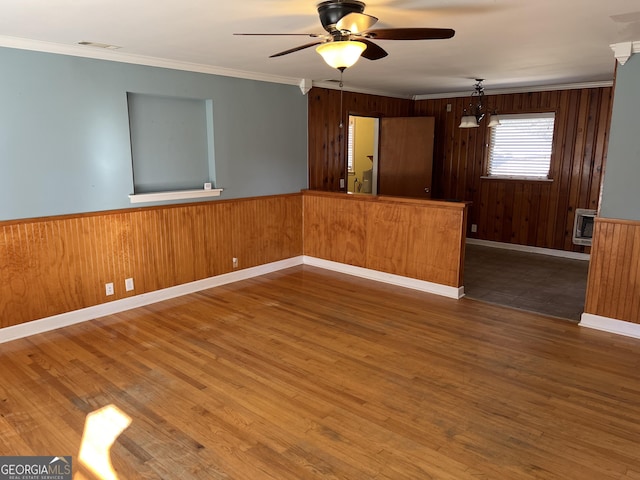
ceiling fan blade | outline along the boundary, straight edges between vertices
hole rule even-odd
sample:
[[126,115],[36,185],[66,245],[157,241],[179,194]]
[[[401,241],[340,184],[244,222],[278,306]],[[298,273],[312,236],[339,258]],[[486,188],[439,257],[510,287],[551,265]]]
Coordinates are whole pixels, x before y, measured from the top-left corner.
[[339,20],[336,25],[337,30],[346,31],[353,33],[358,33],[363,32],[371,28],[379,19],[375,17],[367,14],[353,12],[346,15]]
[[314,38],[323,37],[325,36],[325,34],[305,33],[235,33],[232,35],[247,36],[306,36]]
[[272,58],[281,56],[296,52],[310,47],[324,43],[324,41],[317,41],[315,42],[314,42],[303,45],[290,49],[271,55],[270,56],[269,58]]
[[377,60],[385,57],[389,54],[385,50],[376,44],[364,38],[357,38],[357,41],[367,44],[367,48],[362,52],[361,56],[369,60]]
[[442,39],[452,38],[455,34],[454,29],[440,28],[390,28],[386,29],[376,29],[367,31],[362,34],[368,38],[379,40],[419,40]]

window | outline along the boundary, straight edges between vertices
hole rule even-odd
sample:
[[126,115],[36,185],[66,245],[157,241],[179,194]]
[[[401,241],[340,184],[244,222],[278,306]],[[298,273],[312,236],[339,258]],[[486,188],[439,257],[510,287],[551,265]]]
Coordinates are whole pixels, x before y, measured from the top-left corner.
[[491,133],[489,149],[488,172],[489,177],[500,177],[534,179],[547,179],[549,174],[554,128],[555,113],[500,115],[500,124],[491,128]]

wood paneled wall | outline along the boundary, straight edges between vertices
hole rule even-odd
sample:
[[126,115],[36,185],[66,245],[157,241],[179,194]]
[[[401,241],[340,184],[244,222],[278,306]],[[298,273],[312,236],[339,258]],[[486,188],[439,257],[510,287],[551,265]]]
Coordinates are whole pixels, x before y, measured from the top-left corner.
[[[302,200],[300,194],[296,194],[161,207],[156,207],[0,223],[0,327],[5,327],[126,297],[177,285],[233,271],[232,257],[238,258],[240,269],[302,255]],[[106,297],[104,288],[107,282],[114,282],[115,295]],[[124,279],[134,278],[135,291],[125,292]]]
[[596,218],[595,222],[586,298],[585,312],[605,317],[636,323],[640,323],[640,222],[602,218]]
[[[313,87],[308,95],[308,129],[309,161],[309,189],[338,192],[347,190],[340,188],[340,179],[344,177],[346,186],[346,140],[348,120],[348,115],[372,116],[376,117],[391,116],[410,116],[413,104],[413,100],[386,97],[348,92],[344,91],[342,103],[343,107],[340,112],[340,91]],[[342,120],[343,126],[339,128]]]
[[[565,250],[584,251],[584,247],[572,245],[572,233],[575,208],[597,209],[608,139],[612,94],[612,89],[608,87],[486,96],[486,105],[502,114],[517,113],[556,112],[556,124],[550,176],[554,182],[545,182],[481,179],[486,171],[486,157],[490,131],[485,120],[478,129],[458,129],[462,110],[470,103],[470,97],[416,101],[415,114],[436,116],[436,143],[434,155],[434,189],[436,198],[452,198],[472,201],[469,223],[478,225],[478,234],[468,234],[481,239]],[[452,112],[447,113],[447,104],[452,104]]]
[[408,277],[454,287],[462,286],[466,216],[466,204],[460,203],[352,195],[307,191],[304,195],[304,254],[319,258]]
[[[552,183],[481,179],[486,170],[486,147],[489,132],[484,121],[478,129],[458,129],[463,109],[468,106],[471,97],[413,101],[344,92],[343,113],[345,123],[347,114],[379,116],[432,116],[436,118],[434,157],[433,198],[471,201],[469,225],[476,224],[479,232],[467,235],[480,239],[573,251],[588,251],[588,247],[574,246],[571,241],[575,208],[597,208],[607,147],[612,95],[609,87],[485,96],[487,105],[503,114],[554,111],[556,115],[556,132],[551,172]],[[345,129],[340,129],[340,91],[313,88],[309,94],[309,187],[316,190],[339,191],[339,179],[345,176]],[[447,104],[451,104],[451,112],[447,112]]]

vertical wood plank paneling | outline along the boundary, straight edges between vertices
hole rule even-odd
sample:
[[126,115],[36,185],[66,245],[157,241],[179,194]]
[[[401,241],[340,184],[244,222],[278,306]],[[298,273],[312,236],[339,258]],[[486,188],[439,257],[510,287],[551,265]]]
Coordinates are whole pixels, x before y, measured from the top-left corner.
[[[523,233],[528,233],[528,204],[524,192],[524,188],[525,184],[520,183],[513,185],[512,215],[511,240],[512,243],[523,243]],[[526,241],[526,234],[525,236],[525,243]]]
[[[628,310],[626,313],[626,318],[635,319],[635,321],[640,324],[640,228],[633,228],[633,235],[631,252],[629,264],[630,274],[627,287],[629,301]],[[625,253],[628,255],[628,251]]]
[[[206,275],[213,276],[229,272],[232,267],[232,259],[234,255],[244,253],[234,247],[233,241],[234,235],[234,223],[238,221],[234,214],[234,202],[228,202],[220,203],[216,202],[214,208],[206,208],[206,218],[203,232],[205,249],[205,260],[207,267]],[[243,225],[244,228],[251,229],[252,224]],[[239,224],[236,228],[240,228]]]
[[592,249],[587,289],[585,312],[634,323],[640,323],[640,222],[600,218],[596,218],[594,232],[594,240]]
[[598,127],[594,134],[595,138],[594,155],[593,160],[594,164],[592,170],[592,180],[589,195],[589,208],[597,209],[599,203],[607,149],[608,149],[609,129],[611,120],[612,104],[612,96],[605,91],[600,91],[600,105],[598,111]]
[[623,225],[617,225],[615,229],[614,240],[616,247],[612,260],[612,264],[615,265],[614,276],[616,282],[620,287],[614,289],[611,304],[616,306],[616,315],[627,316],[629,309],[629,305],[632,300],[629,296],[630,263],[627,254],[633,250],[633,227],[626,223]]
[[[366,238],[369,225],[368,219],[365,218],[366,206],[364,202],[354,200],[346,201],[342,198],[322,197],[304,194],[304,254],[351,265],[362,267],[366,267]],[[392,237],[395,232],[389,232]]]
[[254,199],[234,203],[232,207],[233,213],[231,218],[235,219],[231,228],[232,236],[231,243],[233,256],[229,255],[226,260],[231,266],[232,256],[238,258],[240,268],[251,267],[301,255],[302,251],[302,204],[298,197],[291,197],[290,201],[284,202],[280,198]]
[[466,218],[466,204],[395,199],[382,197],[354,196],[309,191],[304,193],[304,254],[320,258],[455,287],[461,286]]
[[563,228],[564,232],[563,241],[563,250],[570,250],[572,242],[572,231],[574,219],[574,214],[578,204],[581,192],[582,182],[582,172],[585,159],[586,144],[589,142],[586,135],[588,127],[593,122],[588,122],[590,96],[586,90],[578,100],[578,117],[577,117],[573,157],[569,174],[569,187],[567,191],[567,201],[568,205],[565,213],[566,217]]
[[[5,327],[130,296],[153,291],[233,271],[232,256],[240,259],[240,269],[302,255],[302,196],[298,194],[204,203],[19,221],[0,222],[0,327]],[[104,288],[106,282],[114,282],[115,295],[107,297]],[[124,282],[126,278],[134,278],[135,291],[126,292]]]
[[348,114],[366,116],[389,116],[393,117],[404,116],[411,116],[413,101],[408,99],[402,99],[363,94],[345,91],[343,95],[343,109],[340,113],[340,91],[314,87],[308,94],[308,104],[309,188],[316,190],[335,191],[340,191],[340,178],[346,178],[346,149],[345,142],[346,128],[340,128],[341,116],[345,126]]
[[[487,104],[503,114],[551,111],[556,111],[556,131],[550,176],[554,182],[538,184],[527,182],[505,181],[480,179],[486,169],[486,148],[489,132],[485,122],[477,129],[458,129],[460,117],[471,98],[454,98],[415,101],[414,115],[430,115],[436,117],[436,136],[434,160],[434,198],[471,200],[469,224],[478,224],[478,232],[469,236],[495,241],[582,252],[589,252],[589,247],[573,245],[571,241],[575,208],[597,208],[608,139],[612,88],[598,88],[497,95],[486,95]],[[520,190],[531,191],[531,196],[519,195]],[[452,104],[452,113],[446,113],[446,103]],[[521,216],[528,211],[529,218]]]

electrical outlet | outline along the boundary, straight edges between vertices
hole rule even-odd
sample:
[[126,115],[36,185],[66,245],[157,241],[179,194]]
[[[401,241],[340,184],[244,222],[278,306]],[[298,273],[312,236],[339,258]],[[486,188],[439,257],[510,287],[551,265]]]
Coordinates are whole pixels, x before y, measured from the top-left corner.
[[232,260],[233,269],[234,268],[238,268],[238,258],[234,257]]
[[134,283],[133,278],[129,278],[125,279],[125,289],[126,291],[130,291],[134,290]]
[[477,231],[477,224],[472,224],[471,227],[471,231],[472,233],[476,233]]
[[344,189],[345,187],[345,180],[344,178],[340,178],[339,183],[339,187],[340,189]]
[[111,282],[105,284],[105,291],[107,296],[114,295],[114,284]]
[[446,112],[451,112],[452,110],[452,104],[448,103],[446,106]]

